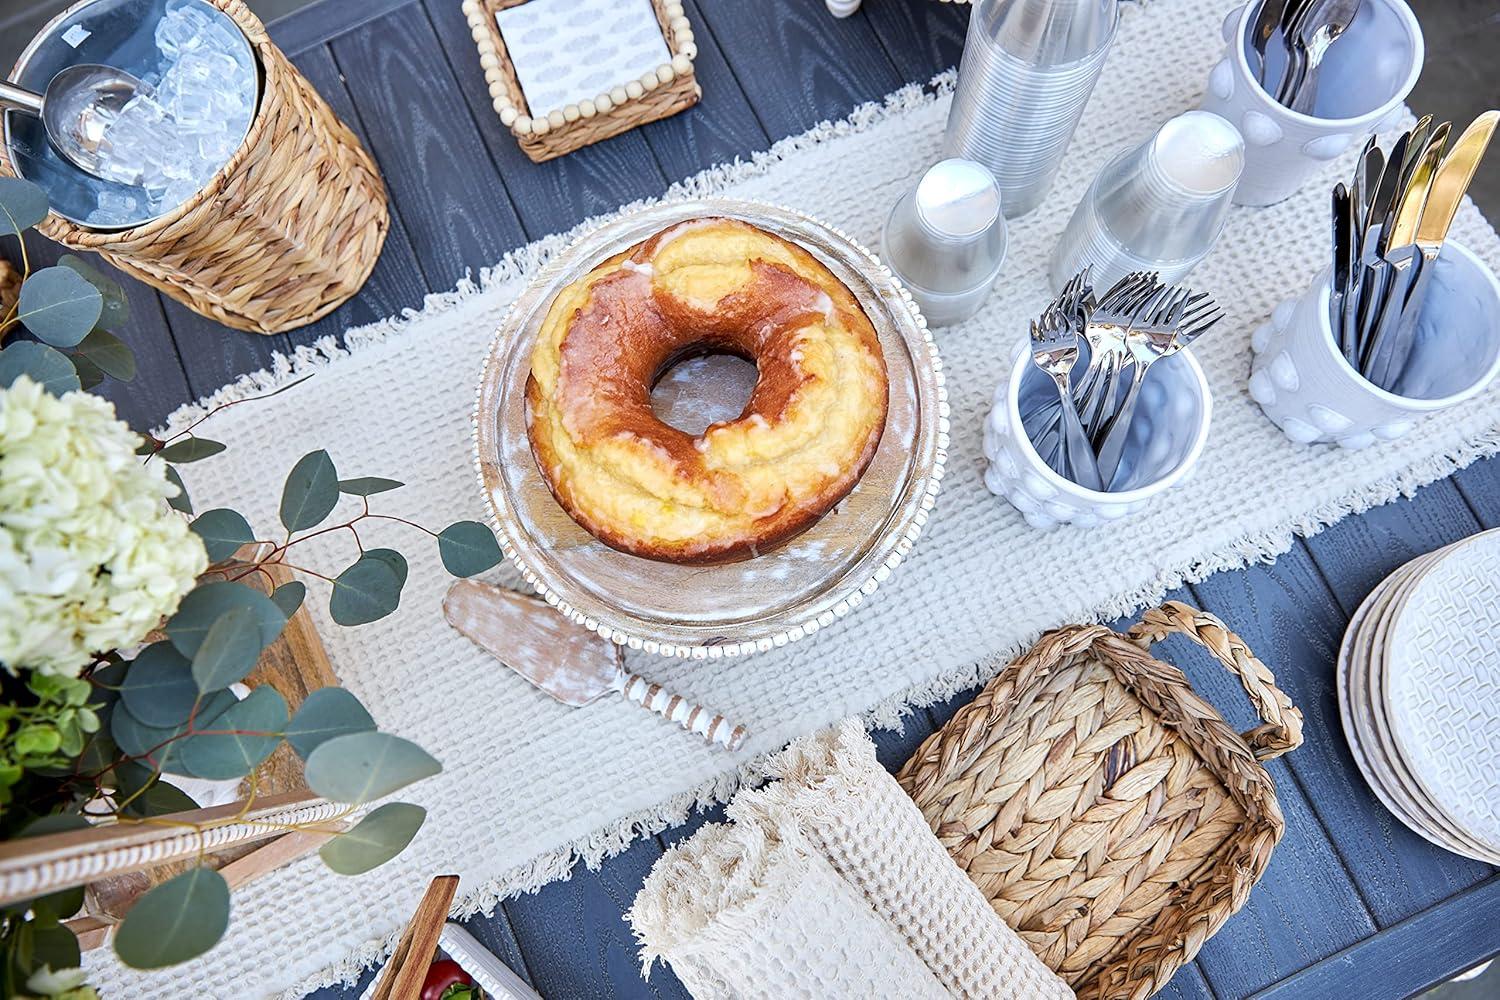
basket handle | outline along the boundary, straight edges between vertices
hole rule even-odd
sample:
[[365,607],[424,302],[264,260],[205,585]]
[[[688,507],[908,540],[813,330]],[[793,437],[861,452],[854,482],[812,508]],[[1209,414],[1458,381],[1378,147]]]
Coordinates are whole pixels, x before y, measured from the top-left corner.
[[1237,676],[1264,723],[1242,734],[1257,760],[1267,761],[1302,745],[1303,715],[1276,685],[1273,674],[1218,617],[1173,600],[1145,613],[1140,623],[1131,628],[1127,636],[1145,649],[1174,633],[1182,634],[1203,646],[1233,674]]

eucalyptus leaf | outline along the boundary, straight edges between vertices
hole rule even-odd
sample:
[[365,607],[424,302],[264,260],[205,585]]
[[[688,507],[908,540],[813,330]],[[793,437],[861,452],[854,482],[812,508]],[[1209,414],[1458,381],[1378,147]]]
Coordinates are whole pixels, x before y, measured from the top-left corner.
[[500,562],[503,555],[492,531],[484,524],[474,521],[459,521],[445,528],[438,536],[439,548],[443,564],[450,574],[460,577],[468,577],[487,570]]
[[389,491],[402,487],[404,483],[391,479],[379,477],[360,477],[339,481],[338,486],[339,491],[346,494],[365,497]]
[[100,323],[103,327],[111,329],[121,327],[129,317],[129,303],[122,286],[82,259],[73,255],[65,255],[60,259],[59,264],[76,272],[101,292],[103,307]]
[[349,876],[359,875],[383,864],[398,855],[411,841],[425,820],[426,810],[419,806],[400,802],[385,804],[373,810],[351,829],[329,841],[319,849],[320,856],[329,868],[339,874]]
[[212,780],[234,779],[246,776],[276,750],[288,720],[287,704],[282,696],[271,686],[260,686],[215,716],[195,723],[194,732],[181,740],[178,760],[183,770],[195,777]]
[[227,928],[230,906],[230,889],[224,877],[212,869],[198,867],[183,873],[155,887],[142,896],[126,914],[117,931],[114,942],[115,951],[124,963],[137,969],[155,969],[183,962],[202,954],[217,944]]
[[21,838],[47,835],[84,829],[91,826],[88,820],[80,814],[63,812],[41,816],[27,824],[19,834]]
[[305,759],[321,744],[335,737],[352,733],[371,731],[377,729],[374,720],[355,696],[343,688],[332,686],[312,691],[294,713],[285,731],[285,737],[298,755]]
[[128,671],[120,690],[120,696],[126,708],[135,719],[148,726],[163,728],[179,726],[187,720],[199,697],[199,688],[193,676],[192,665],[170,642],[162,641],[148,646],[138,653]]
[[178,464],[184,464],[202,460],[224,451],[226,446],[220,442],[197,436],[190,436],[182,440],[166,446],[158,453],[163,460]]
[[22,927],[29,932],[30,939],[25,948],[31,969],[35,970],[45,966],[55,969],[76,968],[81,962],[81,947],[73,931],[61,924],[55,915],[38,913]]
[[17,318],[42,341],[57,347],[73,347],[82,341],[94,328],[102,313],[103,300],[99,291],[75,271],[67,267],[55,266],[34,271],[23,283],[18,297]]
[[226,688],[247,676],[254,667],[264,646],[261,640],[262,631],[255,611],[248,607],[236,607],[219,616],[209,628],[192,659],[192,674],[202,692],[210,692]]
[[35,184],[19,178],[9,177],[0,177],[0,235],[21,235],[25,230],[38,224],[46,218],[49,208],[48,198],[43,190]]
[[79,389],[81,385],[75,366],[65,354],[43,344],[27,341],[17,341],[0,350],[0,388],[8,387],[21,375],[26,375],[39,384],[48,392],[56,396]]
[[191,529],[201,537],[210,562],[217,562],[230,558],[241,546],[254,540],[254,532],[244,517],[236,511],[226,508],[218,508],[203,512],[191,524]]
[[378,799],[407,785],[440,772],[441,764],[415,744],[390,734],[377,732],[362,732],[329,738],[311,752],[305,763],[305,777],[311,790],[328,799],[341,803],[360,804]]
[[271,593],[270,598],[282,612],[286,618],[290,619],[300,607],[305,597],[307,587],[302,582],[293,580],[279,586]]
[[373,548],[365,550],[362,558],[379,560],[389,566],[396,575],[398,582],[398,587],[403,587],[408,577],[408,563],[402,554],[396,550],[388,548]]
[[344,626],[354,626],[376,621],[392,613],[399,605],[402,580],[390,562],[380,557],[371,557],[367,552],[334,579],[329,605],[330,615],[337,624]]
[[136,762],[124,760],[113,768],[116,785],[115,801],[125,815],[141,818],[197,809],[199,804],[179,788],[162,780],[157,772]]
[[182,513],[193,514],[193,508],[189,494],[177,470],[172,465],[165,465],[165,472],[167,480],[178,487],[178,494],[167,501],[169,506]]
[[134,353],[124,341],[107,330],[100,328],[89,333],[75,348],[75,364],[80,357],[91,363],[103,372],[121,381],[129,382],[134,378],[137,368]]
[[253,611],[260,628],[260,643],[263,648],[276,639],[287,621],[282,612],[266,595],[246,584],[230,581],[217,581],[199,585],[182,600],[177,611],[168,621],[165,627],[169,640],[186,656],[195,657],[208,631],[223,614],[237,608],[247,608]]
[[68,357],[76,372],[81,388],[86,391],[90,391],[102,383],[106,374],[91,361],[76,351]]
[[333,462],[326,451],[320,450],[306,454],[298,461],[287,477],[280,506],[280,518],[287,531],[294,532],[317,526],[333,509],[339,497],[339,482]]

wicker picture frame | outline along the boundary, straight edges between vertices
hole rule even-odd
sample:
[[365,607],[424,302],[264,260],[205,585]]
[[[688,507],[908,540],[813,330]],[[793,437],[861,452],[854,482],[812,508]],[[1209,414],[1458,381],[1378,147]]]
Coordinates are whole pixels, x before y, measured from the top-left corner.
[[646,123],[671,116],[695,104],[702,94],[692,67],[697,51],[692,30],[681,4],[675,0],[650,0],[672,59],[637,79],[621,82],[593,98],[555,109],[531,109],[525,97],[494,15],[529,0],[464,0],[462,7],[471,29],[494,109],[529,158],[540,163]]

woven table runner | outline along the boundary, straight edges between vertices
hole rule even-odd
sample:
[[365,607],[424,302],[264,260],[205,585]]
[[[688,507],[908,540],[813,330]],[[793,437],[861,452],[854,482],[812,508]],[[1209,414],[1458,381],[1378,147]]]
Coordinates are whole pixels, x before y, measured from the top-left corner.
[[[400,611],[375,624],[345,630],[327,620],[324,584],[309,579],[309,602],[338,676],[369,708],[383,729],[417,740],[444,763],[444,773],[401,793],[431,811],[426,826],[400,858],[360,878],[341,878],[310,858],[237,891],[228,935],[210,955],[171,973],[173,988],[214,996],[295,995],[354,975],[386,954],[432,874],[460,873],[460,912],[471,913],[565,875],[579,856],[593,863],[686,816],[695,805],[724,800],[789,740],[855,714],[876,725],[897,725],[903,709],[936,701],[985,679],[1048,626],[1121,616],[1182,583],[1284,552],[1293,539],[1436,479],[1500,447],[1500,391],[1423,422],[1408,438],[1357,453],[1292,445],[1262,416],[1245,391],[1251,333],[1281,299],[1302,292],[1328,255],[1327,189],[1352,169],[1352,152],[1281,206],[1234,210],[1218,247],[1190,278],[1224,305],[1228,318],[1195,347],[1216,398],[1212,431],[1200,467],[1184,486],[1133,518],[1099,531],[1038,532],[982,486],[981,422],[1016,344],[1047,299],[1045,261],[1089,180],[1114,150],[1141,142],[1161,122],[1196,103],[1211,65],[1220,57],[1226,0],[1162,0],[1145,8],[1126,4],[1115,46],[1053,191],[1042,208],[1011,224],[1009,258],[984,311],[962,326],[938,331],[952,406],[952,446],[938,506],[912,557],[860,609],[806,640],[745,659],[684,662],[633,654],[630,667],[751,727],[744,750],[728,756],[618,698],[575,710],[556,704],[448,628],[439,608],[449,582],[430,540],[398,524],[376,524],[365,545],[396,545],[411,559]],[[409,484],[376,499],[375,509],[437,527],[486,514],[472,468],[470,417],[482,357],[501,315],[532,269],[567,242],[559,235],[517,251],[475,283],[429,300],[424,310],[348,333],[348,352],[324,342],[219,392],[207,404],[256,395],[311,371],[316,377],[276,397],[224,410],[202,429],[230,449],[182,471],[198,509],[230,505],[272,531],[283,476],[303,453],[326,447],[343,477],[381,474]],[[874,247],[887,209],[938,154],[951,79],[935,88],[910,87],[745,162],[714,168],[671,189],[667,198],[716,194],[773,202],[810,212]],[[91,955],[93,980],[112,998],[160,996],[160,978],[121,970],[107,952]],[[1498,266],[1500,238],[1471,205],[1460,211],[1452,235]],[[298,562],[336,571],[354,560],[351,542],[332,534]],[[178,428],[202,409],[187,408],[172,419]]]

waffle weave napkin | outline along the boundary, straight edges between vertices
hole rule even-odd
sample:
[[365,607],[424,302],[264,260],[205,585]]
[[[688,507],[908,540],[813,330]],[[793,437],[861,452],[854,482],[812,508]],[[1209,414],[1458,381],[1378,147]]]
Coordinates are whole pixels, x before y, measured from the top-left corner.
[[697,1000],[778,1000],[791,997],[846,998],[897,996],[921,1000],[953,996],[993,1000],[1065,1000],[1074,994],[995,913],[938,842],[918,809],[879,763],[864,728],[852,721],[797,741],[769,762],[774,784],[740,793],[728,807],[729,824],[708,824],[656,863],[628,914],[648,970],[656,958],[666,960]]

